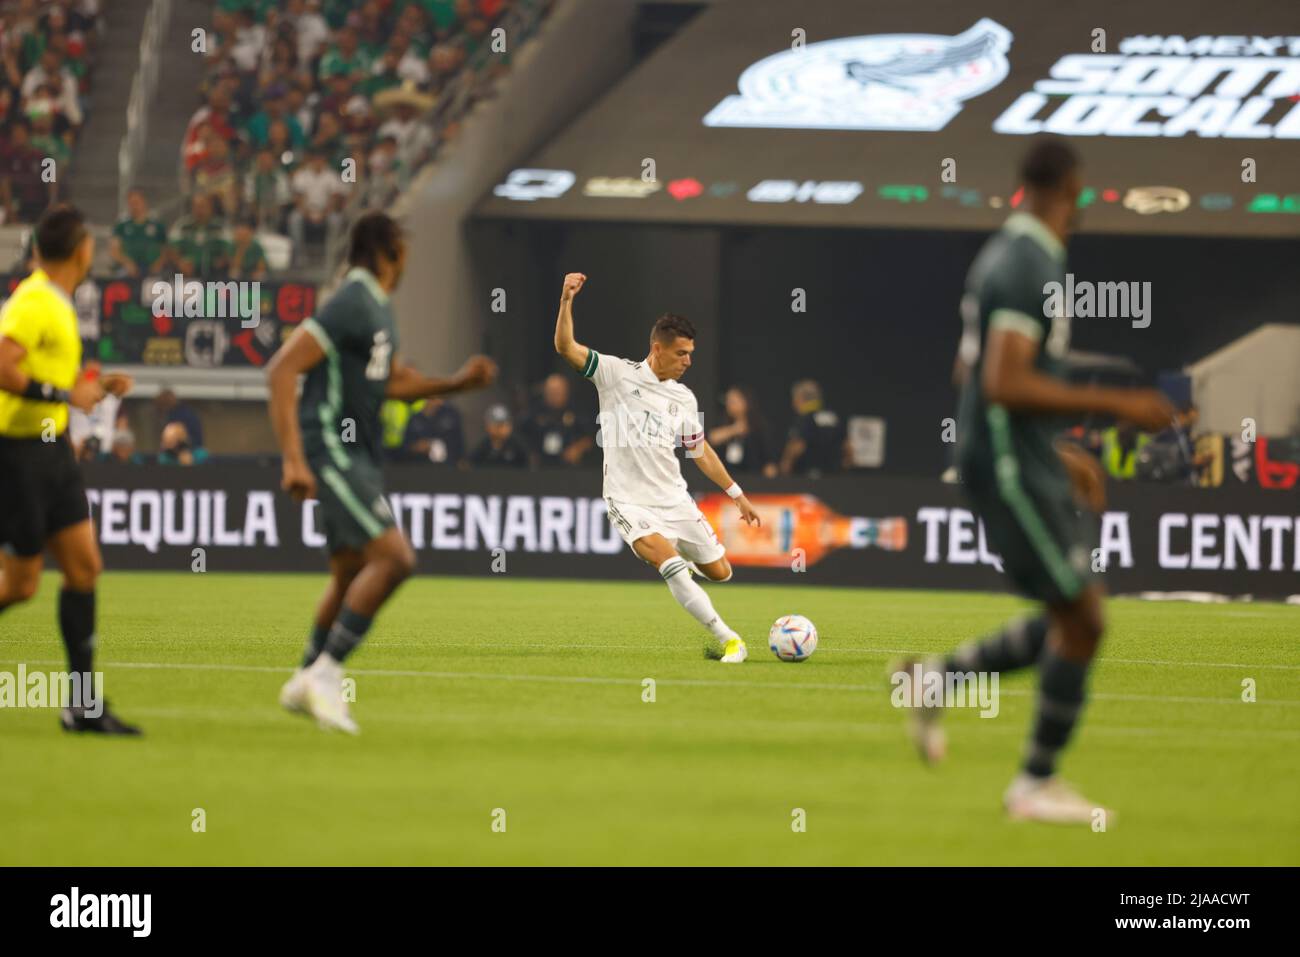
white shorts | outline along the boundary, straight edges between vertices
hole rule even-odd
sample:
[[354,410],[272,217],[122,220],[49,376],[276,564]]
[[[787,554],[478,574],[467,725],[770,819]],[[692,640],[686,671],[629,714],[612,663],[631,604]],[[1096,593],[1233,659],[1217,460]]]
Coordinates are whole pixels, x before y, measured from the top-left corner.
[[607,509],[611,523],[618,531],[630,548],[637,539],[656,533],[661,535],[671,543],[682,557],[699,565],[712,563],[725,555],[725,549],[708,520],[693,502],[665,507],[646,506],[621,503],[606,499]]

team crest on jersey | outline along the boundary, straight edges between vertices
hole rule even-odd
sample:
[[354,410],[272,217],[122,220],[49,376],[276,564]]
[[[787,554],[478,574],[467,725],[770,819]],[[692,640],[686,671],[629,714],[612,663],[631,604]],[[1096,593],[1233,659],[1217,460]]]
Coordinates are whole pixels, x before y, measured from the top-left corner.
[[668,413],[671,415],[676,415],[678,411],[678,407],[675,403],[671,403],[668,407]]
[[922,34],[887,34],[852,37],[823,41],[775,54],[749,66],[738,79],[740,94],[727,96],[702,119],[705,126],[735,127],[939,131],[960,111],[962,102],[996,87],[1009,73],[1007,54],[1012,38],[1011,32],[993,20],[984,18],[957,36]]

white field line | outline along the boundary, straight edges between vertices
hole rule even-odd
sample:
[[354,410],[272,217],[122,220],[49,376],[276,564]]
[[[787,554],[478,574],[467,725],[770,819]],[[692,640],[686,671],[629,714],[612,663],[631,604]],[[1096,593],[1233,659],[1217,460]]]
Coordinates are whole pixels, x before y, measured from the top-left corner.
[[[625,678],[561,675],[541,675],[395,669],[348,669],[348,674],[358,676],[463,680],[628,686],[640,686],[644,678]],[[884,683],[776,682],[679,678],[655,678],[657,684],[668,686],[754,688],[799,691],[813,690],[826,691],[883,692],[887,687]],[[204,663],[106,662],[101,667],[111,669],[202,671],[289,674],[293,671],[286,667]],[[1105,693],[1090,695],[1092,700],[1106,700],[1186,704],[1242,704],[1240,697],[1201,697]],[[1264,699],[1252,704],[1300,708],[1300,699]],[[1011,697],[1034,697],[1034,690],[999,689],[999,694]],[[25,661],[28,666],[52,666],[65,664],[62,660]],[[3,662],[16,665],[19,661]]]
[[[1087,722],[1086,734],[1169,738],[1180,739],[1190,747],[1208,738],[1248,741],[1263,746],[1278,741],[1300,741],[1300,731],[1276,730],[1246,730],[1122,726]],[[235,724],[290,727],[294,724],[290,716],[272,706],[255,710],[200,707],[131,707],[131,714],[141,718],[172,720],[209,720]],[[748,718],[734,726],[743,729],[745,736],[767,728],[778,734],[794,731],[835,733],[856,732],[868,736],[901,736],[902,723],[782,719],[778,721]],[[471,724],[479,728],[485,727],[485,717],[482,713],[450,712],[413,713],[409,711],[393,712],[366,710],[362,719],[368,725],[428,726],[449,723]],[[549,725],[590,727],[591,718],[556,715],[489,715],[494,728],[501,724]],[[616,727],[664,730],[699,727],[698,721],[656,718],[652,721],[605,715],[600,720],[600,728]],[[1023,723],[990,721],[977,723],[979,734],[1024,736]]]
[[[609,644],[605,643],[563,644],[536,642],[430,642],[426,639],[406,640],[383,639],[377,643],[386,648],[421,647],[428,649],[445,648],[460,648],[483,651],[501,651],[538,649],[608,651],[647,650],[648,644]],[[1167,659],[1138,659],[1103,656],[1096,658],[1097,663],[1156,666],[1217,668],[1239,670],[1274,670],[1300,672],[1300,664],[1209,662]],[[955,649],[958,645],[954,644],[937,650],[886,648],[819,648],[817,654],[905,655],[924,656],[944,653]],[[0,645],[25,643],[26,639],[0,639]]]

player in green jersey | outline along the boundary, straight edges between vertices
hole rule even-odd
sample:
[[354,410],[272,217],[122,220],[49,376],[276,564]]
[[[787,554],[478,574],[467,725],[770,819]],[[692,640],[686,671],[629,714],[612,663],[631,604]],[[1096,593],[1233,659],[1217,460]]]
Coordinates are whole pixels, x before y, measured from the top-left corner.
[[[268,368],[270,414],[283,458],[282,487],[297,500],[318,499],[318,523],[323,526],[332,576],[319,605],[301,667],[281,691],[281,703],[289,710],[314,716],[322,726],[357,733],[342,693],[342,664],[365,636],[381,606],[415,568],[415,553],[397,526],[384,495],[381,470],[382,440],[380,408],[386,397],[411,401],[487,386],[495,379],[496,365],[486,356],[474,356],[451,378],[427,378],[397,358],[398,332],[390,298],[402,275],[407,248],[399,224],[383,212],[369,212],[356,221],[350,236],[349,269],[339,290],[277,350]],[[300,398],[294,402],[299,376],[305,376]]]
[[[973,676],[1037,666],[1039,674],[1036,714],[1022,769],[1005,794],[1005,807],[1012,818],[1090,823],[1103,811],[1056,777],[1056,763],[1080,716],[1086,697],[1086,677],[1104,630],[1102,587],[1090,579],[1094,522],[1084,513],[1104,508],[1104,485],[1098,464],[1076,446],[1060,443],[1061,417],[1091,414],[1114,417],[1154,432],[1170,424],[1174,409],[1158,390],[1076,386],[1066,381],[1063,364],[1070,338],[1069,318],[1049,295],[1051,284],[1065,282],[1065,243],[1075,221],[1082,184],[1078,155],[1062,139],[1044,138],[1030,148],[1019,169],[1025,202],[983,246],[970,270],[962,303],[963,331],[957,366],[963,388],[959,408],[957,458],[965,489],[1013,587],[1044,606],[1037,616],[1014,622],[996,636],[966,644],[946,658],[896,663],[894,679],[937,686],[936,674],[948,685],[954,675]],[[909,724],[918,750],[926,761],[937,761],[947,750],[937,707],[914,707]],[[922,702],[920,686],[906,700]]]

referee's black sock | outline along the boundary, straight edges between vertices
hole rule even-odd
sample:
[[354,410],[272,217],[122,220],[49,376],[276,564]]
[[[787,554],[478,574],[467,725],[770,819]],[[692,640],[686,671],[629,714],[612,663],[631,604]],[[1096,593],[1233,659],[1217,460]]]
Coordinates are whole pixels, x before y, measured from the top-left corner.
[[1001,632],[978,641],[972,641],[962,645],[944,661],[945,672],[1007,672],[1031,666],[1040,660],[1048,631],[1048,619],[1045,614],[1031,619],[1021,618],[1010,623]]
[[1037,777],[1048,777],[1054,773],[1058,755],[1068,742],[1082,711],[1086,695],[1086,681],[1090,663],[1066,659],[1049,647],[1044,653],[1041,661],[1037,707],[1033,729],[1025,758],[1024,771]]
[[329,627],[314,623],[307,645],[304,651],[301,667],[306,668],[310,666],[324,649],[330,631]]
[[343,662],[361,643],[372,624],[373,619],[354,612],[345,605],[341,609],[337,618],[329,631],[323,650],[338,662]]
[[95,639],[95,617],[96,595],[94,591],[77,591],[65,588],[59,592],[58,615],[60,628],[67,654],[70,673],[88,673],[92,671]]

